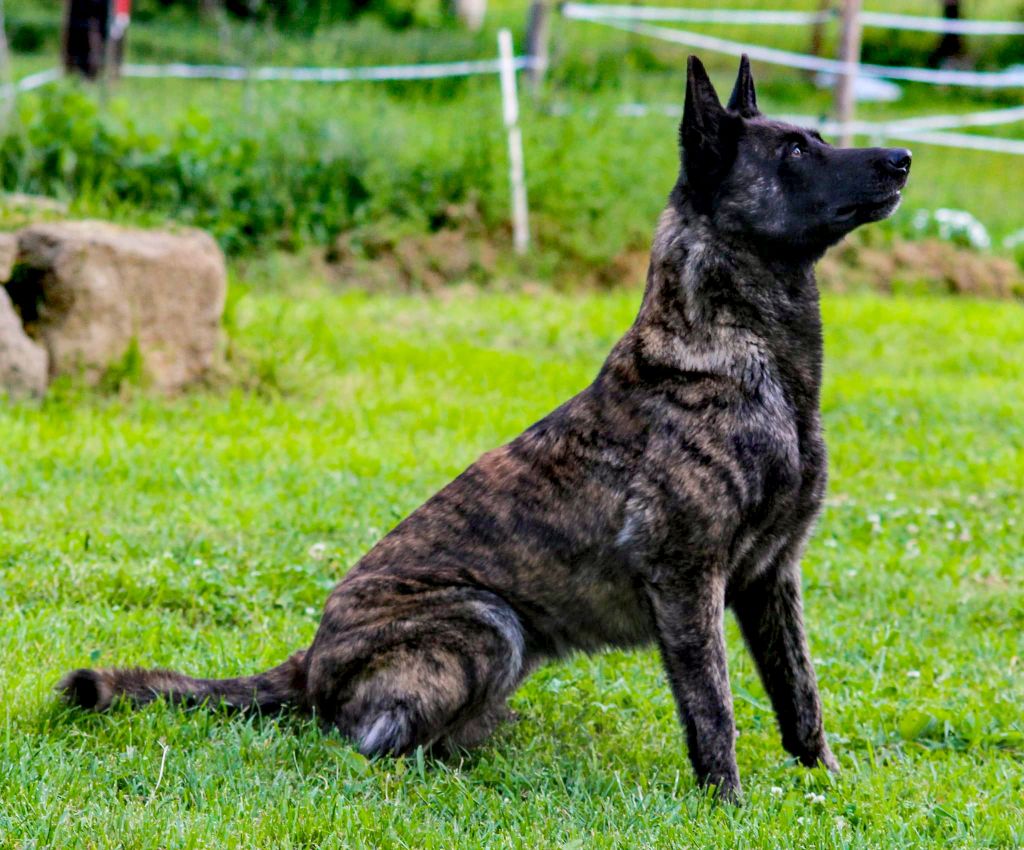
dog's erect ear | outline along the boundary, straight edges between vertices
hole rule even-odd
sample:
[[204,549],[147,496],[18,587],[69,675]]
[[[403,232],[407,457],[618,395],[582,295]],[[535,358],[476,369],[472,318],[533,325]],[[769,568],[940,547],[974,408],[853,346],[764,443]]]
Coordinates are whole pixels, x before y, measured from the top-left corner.
[[724,175],[734,158],[736,142],[734,125],[739,121],[723,108],[703,65],[697,57],[691,55],[688,60],[688,72],[683,119],[680,128],[680,143],[682,154],[683,170],[690,185],[699,189],[708,189]]
[[727,108],[738,113],[745,118],[752,118],[760,115],[757,104],[754,84],[748,57],[745,53],[741,58],[738,74]]
[[691,143],[701,143],[705,138],[713,143],[718,132],[724,112],[715,90],[702,63],[696,56],[691,55],[688,59],[687,68],[687,80],[683,118],[680,133],[682,147],[685,152]]

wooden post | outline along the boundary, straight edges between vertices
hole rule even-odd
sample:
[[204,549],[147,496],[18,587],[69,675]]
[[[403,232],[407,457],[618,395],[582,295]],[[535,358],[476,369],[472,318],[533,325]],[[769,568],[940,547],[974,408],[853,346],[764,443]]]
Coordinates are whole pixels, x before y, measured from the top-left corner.
[[855,87],[861,48],[861,29],[860,22],[861,0],[843,0],[840,42],[840,61],[845,65],[836,83],[835,98],[836,116],[841,125],[839,142],[842,147],[849,147],[854,139],[849,127],[854,117]]
[[503,105],[503,116],[508,135],[508,140],[514,245],[517,254],[525,254],[529,246],[528,209],[525,181],[522,136],[518,121],[519,113],[512,37],[509,29],[501,29],[498,34],[500,62],[500,76]]
[[105,47],[109,23],[110,5],[108,0],[67,0],[65,7],[66,12],[62,42],[64,53],[63,60],[66,73],[78,73],[90,80],[95,80],[103,71]]
[[[958,33],[944,32],[938,44],[929,57],[929,65],[933,67],[942,67],[954,60],[962,58],[964,53],[964,44],[962,36]],[[942,0],[942,10],[944,20],[957,21],[961,19],[961,0]]]
[[810,46],[810,53],[814,56],[821,56],[823,46],[825,29],[826,25],[825,16],[832,8],[832,0],[819,0],[818,5],[818,11],[819,19],[812,26]]
[[528,17],[526,53],[531,59],[533,63],[528,72],[531,83],[536,90],[542,83],[549,64],[550,17],[550,0],[532,0]]
[[115,40],[114,36],[115,18],[115,0],[108,0],[107,5],[106,29],[104,34],[103,47],[103,60],[100,72],[100,81],[101,103],[106,105],[109,99],[111,83],[116,78],[115,63]]
[[454,6],[456,15],[461,22],[470,30],[475,32],[481,29],[484,22],[486,11],[486,0],[454,0]]

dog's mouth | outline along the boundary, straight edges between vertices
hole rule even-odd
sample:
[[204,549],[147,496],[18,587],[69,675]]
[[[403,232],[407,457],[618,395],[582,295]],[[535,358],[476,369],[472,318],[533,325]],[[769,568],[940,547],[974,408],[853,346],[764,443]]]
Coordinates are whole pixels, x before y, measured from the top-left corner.
[[844,221],[856,218],[866,221],[872,221],[884,218],[892,214],[898,206],[902,198],[901,190],[896,190],[879,200],[859,201],[855,203],[839,206],[836,210],[836,215],[839,220]]

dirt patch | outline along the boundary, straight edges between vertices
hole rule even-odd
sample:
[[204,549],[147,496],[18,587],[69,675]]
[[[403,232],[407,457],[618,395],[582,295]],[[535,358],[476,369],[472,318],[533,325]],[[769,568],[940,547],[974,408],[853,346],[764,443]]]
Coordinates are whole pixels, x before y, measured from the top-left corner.
[[621,285],[639,285],[645,281],[650,258],[649,251],[645,249],[632,249],[621,252],[613,258],[609,266],[594,273],[592,283],[601,288],[605,288]]
[[[488,232],[472,204],[449,209],[440,228],[430,234],[402,232],[397,227],[373,226],[340,235],[324,257],[324,276],[334,284],[376,291],[416,291],[441,292],[452,286],[475,285],[524,287],[541,277],[560,289],[597,289],[643,285],[650,256],[646,248],[625,250],[604,265],[545,263],[543,246],[524,261],[513,257],[507,234]],[[855,234],[828,252],[817,268],[821,288],[840,292],[867,289],[889,293],[942,293],[1001,299],[1024,298],[1024,273],[1014,259],[982,253],[937,240],[901,241],[882,245],[872,244],[859,234]]]
[[848,240],[829,252],[818,266],[818,278],[823,288],[841,291],[868,288],[889,293],[932,292],[992,298],[1024,298],[1024,274],[1016,262],[1008,258],[979,253],[937,240],[897,241],[889,246],[875,247]]
[[473,204],[449,206],[434,232],[407,234],[399,228],[378,225],[340,234],[326,254],[330,278],[336,283],[379,291],[409,290],[436,291],[451,284],[468,283],[485,283],[494,276],[500,253],[493,237],[486,232],[477,209]]

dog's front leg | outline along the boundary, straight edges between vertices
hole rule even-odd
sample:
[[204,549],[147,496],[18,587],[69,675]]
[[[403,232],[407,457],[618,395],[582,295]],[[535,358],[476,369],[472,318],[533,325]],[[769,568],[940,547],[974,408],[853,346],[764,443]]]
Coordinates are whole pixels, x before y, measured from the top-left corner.
[[736,593],[730,601],[776,713],[784,748],[807,766],[822,764],[835,773],[839,771],[838,763],[826,743],[816,679],[805,636],[802,614],[799,561],[795,554],[785,556],[762,576]]
[[724,587],[716,576],[695,578],[674,577],[668,580],[649,583],[647,587],[666,670],[686,733],[691,763],[701,784],[715,786],[720,798],[736,801],[741,789],[735,754],[735,729],[723,633]]

